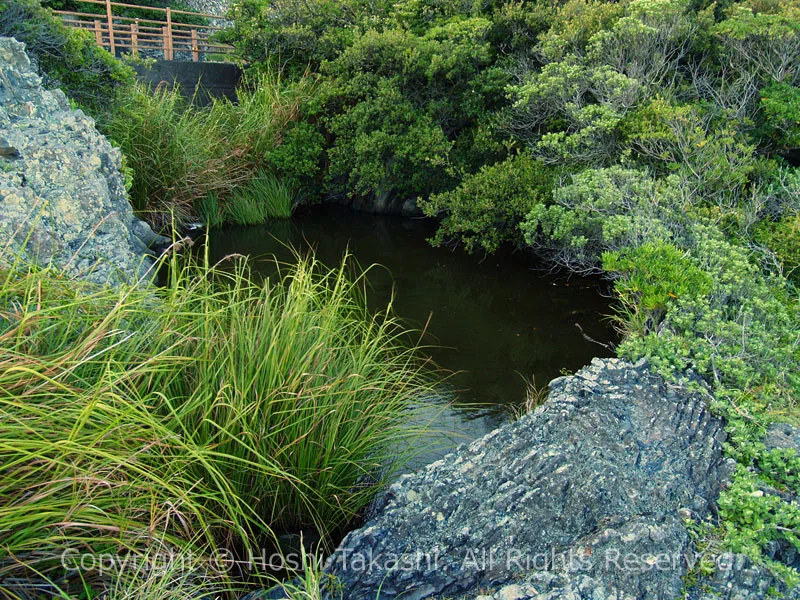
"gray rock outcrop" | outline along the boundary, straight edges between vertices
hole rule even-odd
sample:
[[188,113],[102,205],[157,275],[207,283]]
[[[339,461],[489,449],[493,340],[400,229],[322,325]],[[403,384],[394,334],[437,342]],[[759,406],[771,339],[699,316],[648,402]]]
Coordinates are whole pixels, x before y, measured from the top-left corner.
[[771,424],[767,429],[764,441],[766,449],[769,451],[777,449],[782,450],[794,450],[797,456],[800,456],[800,427],[795,427],[787,423],[776,422]]
[[[230,0],[186,0],[186,5],[193,11],[205,14],[217,16],[221,18],[226,17],[231,4]],[[214,25],[217,25],[221,23],[215,22]]]
[[325,565],[332,577],[328,595],[354,599],[477,598],[499,600],[574,598],[594,599],[675,598],[681,594],[684,574],[694,561],[683,519],[708,515],[730,468],[720,449],[725,436],[720,421],[710,414],[702,394],[666,383],[643,363],[635,365],[618,359],[597,360],[573,376],[552,381],[549,400],[539,409],[395,483],[364,527],[349,534]]
[[24,45],[12,38],[0,38],[0,199],[0,262],[13,261],[17,255],[43,266],[52,265],[67,272],[70,276],[95,282],[115,284],[144,277],[151,263],[143,254],[143,244],[131,231],[136,220],[128,201],[121,172],[121,154],[95,129],[94,121],[79,110],[72,110],[61,90],[47,91],[42,89],[41,82],[24,50]]

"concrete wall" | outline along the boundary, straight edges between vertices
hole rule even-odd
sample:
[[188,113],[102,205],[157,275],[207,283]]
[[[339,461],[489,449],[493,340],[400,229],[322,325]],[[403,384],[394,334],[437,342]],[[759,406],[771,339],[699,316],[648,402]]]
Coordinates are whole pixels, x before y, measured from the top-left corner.
[[226,97],[232,100],[236,99],[235,90],[242,76],[241,70],[234,64],[225,63],[172,61],[157,60],[152,67],[135,66],[139,79],[155,86],[163,82],[172,86],[176,81],[187,97],[195,96],[195,103],[201,105],[209,104],[211,97]]

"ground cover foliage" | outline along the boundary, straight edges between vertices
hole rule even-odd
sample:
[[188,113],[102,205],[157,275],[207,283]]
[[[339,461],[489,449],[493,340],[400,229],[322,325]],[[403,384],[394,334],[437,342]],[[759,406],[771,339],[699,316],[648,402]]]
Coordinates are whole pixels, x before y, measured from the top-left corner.
[[[703,536],[717,548],[746,553],[795,583],[799,575],[774,548],[800,548],[800,509],[774,491],[800,491],[800,459],[790,451],[767,451],[762,440],[768,424],[776,420],[799,423],[800,313],[797,300],[800,206],[800,7],[789,1],[624,0],[500,1],[312,2],[245,0],[232,8],[235,27],[227,36],[256,69],[275,69],[294,82],[315,77],[318,91],[302,105],[297,137],[286,137],[280,147],[285,157],[320,153],[310,194],[415,197],[426,214],[441,219],[434,244],[462,245],[469,251],[491,252],[504,242],[536,250],[556,267],[579,273],[602,273],[615,278],[621,308],[617,318],[625,337],[618,353],[633,359],[648,357],[656,369],[673,379],[698,374],[711,385],[710,403],[728,423],[728,452],[740,464],[731,486],[720,499],[720,520],[703,525]],[[281,172],[294,176],[288,159]]]

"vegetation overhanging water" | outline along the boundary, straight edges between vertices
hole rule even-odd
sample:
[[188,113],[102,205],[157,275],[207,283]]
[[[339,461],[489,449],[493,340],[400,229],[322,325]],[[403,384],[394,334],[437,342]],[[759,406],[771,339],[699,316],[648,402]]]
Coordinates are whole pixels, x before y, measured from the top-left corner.
[[254,273],[266,277],[275,272],[275,261],[288,262],[311,251],[323,264],[338,264],[348,251],[362,268],[377,265],[368,271],[368,300],[374,309],[384,308],[391,298],[394,311],[410,329],[426,331],[421,343],[438,366],[451,372],[437,389],[440,402],[448,402],[451,408],[437,416],[432,426],[453,439],[427,458],[481,435],[509,420],[523,405],[530,384],[543,389],[552,378],[578,369],[596,356],[611,356],[616,334],[609,318],[613,310],[606,281],[546,274],[543,265],[526,252],[503,251],[482,258],[463,251],[432,247],[426,240],[436,233],[436,223],[431,220],[359,213],[341,207],[329,206],[303,209],[290,221],[275,221],[258,227],[226,227],[210,231],[209,252],[212,264],[233,253],[251,256]]
[[[232,12],[235,27],[224,35],[252,66],[249,88],[241,90],[239,105],[222,102],[203,112],[189,108],[173,92],[136,87],[131,70],[94,46],[91,36],[70,35],[33,0],[14,0],[0,5],[0,31],[24,39],[42,68],[97,119],[102,130],[121,145],[129,166],[135,208],[158,224],[170,215],[250,223],[290,213],[289,190],[310,200],[325,195],[354,199],[418,198],[424,211],[441,219],[435,240],[493,253],[503,242],[530,249],[571,272],[601,272],[614,280],[624,337],[616,353],[633,361],[644,357],[667,381],[701,377],[708,383],[710,408],[726,421],[727,455],[737,463],[729,486],[718,499],[718,516],[689,525],[696,546],[713,552],[740,552],[789,583],[800,581],[797,565],[780,559],[775,547],[800,550],[800,509],[795,499],[800,491],[800,457],[791,449],[765,447],[765,432],[776,422],[799,423],[800,363],[798,285],[800,278],[800,112],[800,14],[794,0],[656,0],[450,3],[421,0],[394,2],[241,0]],[[32,532],[22,519],[7,529],[21,541]],[[259,190],[265,202],[254,204],[242,189]],[[687,572],[687,588],[710,573]],[[10,476],[8,498],[19,492]],[[27,466],[43,459],[34,453]]]

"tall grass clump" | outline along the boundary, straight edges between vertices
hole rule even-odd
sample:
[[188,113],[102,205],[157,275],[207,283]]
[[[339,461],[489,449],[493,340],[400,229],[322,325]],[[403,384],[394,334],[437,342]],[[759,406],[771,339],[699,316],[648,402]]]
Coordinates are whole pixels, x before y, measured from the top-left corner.
[[119,289],[77,284],[49,271],[15,269],[0,274],[0,561],[0,590],[16,594],[45,577],[61,589],[108,586],[101,574],[63,569],[63,557],[73,558],[84,553],[143,556],[161,548],[203,557],[222,547],[237,556],[273,545],[275,532],[314,528],[325,540],[359,513],[402,459],[394,447],[417,434],[405,425],[413,419],[412,404],[428,385],[422,365],[398,322],[388,314],[374,315],[365,308],[362,275],[351,279],[346,264],[329,272],[310,257],[287,269],[277,281],[252,281],[245,263],[237,260],[228,271],[192,263],[173,264],[168,285],[160,291],[138,287]]
[[231,196],[226,204],[225,211],[225,220],[237,225],[250,226],[265,223],[269,218],[269,207],[260,197],[252,192],[248,184],[239,189]]
[[226,218],[225,210],[216,193],[211,193],[199,199],[195,204],[197,215],[207,227],[217,227],[223,224]]
[[139,83],[125,90],[118,103],[102,122],[102,129],[121,149],[134,174],[130,197],[134,210],[156,225],[168,224],[171,211],[179,220],[188,219],[193,215],[194,202],[212,193],[223,194],[238,182],[246,180],[248,173],[247,164],[235,157],[218,123],[212,122],[205,110],[193,108],[182,96],[179,88],[161,85],[153,89],[144,84]]
[[[409,425],[413,405],[429,387],[415,348],[409,348],[407,333],[390,313],[373,315],[365,302],[365,275],[348,276],[347,260],[330,272],[312,258],[304,258],[287,270],[278,282],[253,283],[244,263],[236,263],[228,274],[217,273],[216,285],[201,277],[189,298],[201,298],[201,306],[188,308],[189,315],[201,309],[207,316],[196,335],[192,354],[198,358],[186,394],[198,400],[180,411],[205,446],[211,446],[242,463],[257,462],[268,456],[291,478],[258,478],[241,468],[228,481],[253,512],[283,531],[311,527],[325,535],[346,524],[373,498],[377,485],[398,463],[399,443],[416,434]],[[295,480],[303,484],[299,494]]]
[[257,164],[263,161],[266,154],[282,143],[284,133],[288,127],[302,117],[301,107],[316,91],[315,81],[308,76],[291,81],[284,80],[279,73],[269,68],[263,68],[245,75],[237,88],[236,94],[237,100],[233,102],[226,98],[218,98],[208,107],[212,120],[221,124],[231,145]]
[[255,177],[235,191],[227,203],[227,220],[233,223],[241,225],[253,225],[263,223],[272,219],[284,219],[291,216],[293,204],[293,195],[292,190],[272,173],[261,171]]
[[[252,180],[257,194],[265,184],[284,191],[273,176],[264,176],[268,153],[282,142],[282,133],[292,121],[299,118],[301,104],[313,91],[313,84],[306,80],[291,84],[284,83],[275,75],[265,73],[245,79],[237,92],[238,102],[216,98],[209,106],[199,107],[184,99],[179,88],[162,85],[152,89],[142,83],[130,86],[121,93],[119,102],[98,122],[104,133],[120,146],[134,174],[130,197],[135,211],[158,227],[168,225],[173,215],[181,222],[203,214],[212,195],[223,209],[229,202],[238,205],[228,212],[236,217],[260,211],[237,195],[243,185]],[[266,216],[286,218],[290,215],[291,205],[282,200],[279,210],[271,209]],[[242,222],[264,222],[263,217],[254,221],[244,218]]]

